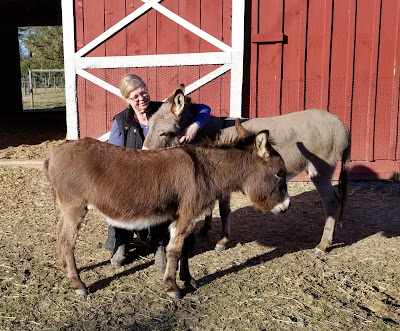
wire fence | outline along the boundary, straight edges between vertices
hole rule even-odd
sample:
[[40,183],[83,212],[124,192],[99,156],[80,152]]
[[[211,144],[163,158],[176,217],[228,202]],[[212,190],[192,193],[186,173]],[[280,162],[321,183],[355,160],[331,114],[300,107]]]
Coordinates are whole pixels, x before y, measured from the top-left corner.
[[65,106],[65,77],[63,69],[31,69],[28,74],[21,77],[21,87],[23,106],[23,110],[32,109],[43,109],[56,108]]

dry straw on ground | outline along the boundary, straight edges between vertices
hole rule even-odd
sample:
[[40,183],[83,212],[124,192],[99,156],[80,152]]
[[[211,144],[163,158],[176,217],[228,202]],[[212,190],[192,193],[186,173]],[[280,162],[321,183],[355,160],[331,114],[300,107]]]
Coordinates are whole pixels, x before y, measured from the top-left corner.
[[[76,248],[77,263],[84,281],[89,286],[90,294],[85,300],[76,296],[66,278],[57,267],[56,238],[55,230],[58,214],[54,199],[43,172],[36,168],[0,166],[0,330],[268,330],[305,328],[315,330],[375,330],[400,328],[400,203],[400,184],[396,182],[351,182],[351,192],[342,230],[338,229],[334,247],[324,259],[314,257],[312,248],[317,244],[322,233],[324,213],[321,203],[311,183],[290,183],[290,192],[294,195],[292,208],[284,215],[274,216],[254,211],[243,194],[234,194],[232,201],[232,240],[224,252],[212,251],[220,233],[220,222],[217,207],[214,212],[213,228],[207,238],[199,237],[189,264],[193,275],[201,285],[197,291],[187,291],[181,301],[170,300],[165,292],[161,275],[154,270],[152,253],[148,246],[135,239],[130,254],[130,263],[120,268],[112,267],[108,261],[110,255],[103,246],[108,226],[95,210],[89,213],[81,229]],[[60,143],[59,139],[9,147],[1,146],[0,159],[31,159],[44,158],[52,147]],[[0,141],[5,142],[4,134]]]

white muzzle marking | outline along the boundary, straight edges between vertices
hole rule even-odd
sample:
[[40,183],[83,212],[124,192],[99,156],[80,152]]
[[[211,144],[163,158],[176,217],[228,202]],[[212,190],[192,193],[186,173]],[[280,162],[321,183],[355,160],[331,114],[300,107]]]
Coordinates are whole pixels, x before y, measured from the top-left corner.
[[288,192],[287,191],[284,199],[283,202],[280,203],[275,206],[271,211],[272,213],[276,215],[286,211],[289,209],[290,204],[291,200],[290,196]]

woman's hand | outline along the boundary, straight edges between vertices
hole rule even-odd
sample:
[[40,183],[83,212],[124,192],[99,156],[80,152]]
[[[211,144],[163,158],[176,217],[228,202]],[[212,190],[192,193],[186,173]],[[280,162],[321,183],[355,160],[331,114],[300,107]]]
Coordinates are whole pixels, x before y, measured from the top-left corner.
[[199,125],[198,124],[194,122],[183,130],[180,140],[180,142],[181,144],[188,143],[192,141],[196,135],[199,129]]

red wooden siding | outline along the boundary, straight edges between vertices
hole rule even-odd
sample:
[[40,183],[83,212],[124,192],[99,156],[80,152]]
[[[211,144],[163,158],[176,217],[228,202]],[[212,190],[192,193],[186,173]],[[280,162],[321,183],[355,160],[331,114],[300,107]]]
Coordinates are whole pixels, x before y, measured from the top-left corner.
[[331,61],[329,95],[329,111],[339,116],[348,127],[350,127],[351,117],[352,92],[353,80],[353,68],[354,46],[355,28],[356,0],[336,0],[333,12],[334,23],[331,40]]
[[374,110],[376,91],[377,61],[378,56],[380,0],[372,0],[368,2],[357,2],[356,32],[354,70],[354,78],[353,93],[352,116],[351,128],[353,141],[352,159],[373,161],[373,132]]
[[398,52],[399,42],[400,2],[396,1],[384,1],[382,4],[381,29],[379,55],[377,88],[374,135],[375,135],[374,148],[374,159],[381,160],[390,159],[394,160],[396,157],[396,141],[398,132],[398,125],[397,127],[399,113],[387,111],[390,109],[396,109],[399,102],[398,80],[399,76],[399,56]]
[[304,91],[305,68],[304,64],[306,59],[306,35],[307,13],[307,0],[296,0],[291,2],[291,6],[285,6],[284,14],[284,25],[282,29],[284,36],[282,68],[286,68],[282,72],[282,80],[281,103],[280,114],[286,114],[304,108]]
[[328,99],[329,68],[330,52],[330,48],[332,8],[332,0],[310,0],[308,6],[307,46],[306,47],[307,53],[306,58],[307,64],[305,72],[305,77],[307,81],[305,95],[305,108],[316,108],[327,109]]
[[[226,31],[226,38],[223,38],[223,20],[220,19],[224,16],[224,5],[226,5],[226,1],[202,0],[200,9],[201,15],[201,21],[200,28],[218,39],[230,44],[230,31]],[[213,110],[213,115],[218,116],[224,115],[229,116],[229,109],[226,114],[227,109],[221,110],[220,106],[221,104],[221,94],[223,81],[227,79],[225,74],[225,78],[219,77],[202,87],[200,91],[199,97],[202,103],[207,103]],[[215,46],[200,38],[200,52],[217,52],[218,50]],[[209,70],[206,68],[200,67],[200,76],[207,74]],[[223,94],[226,98],[226,93]],[[208,102],[204,101],[208,99]]]
[[[264,117],[277,115],[309,108],[322,108],[337,115],[351,128],[352,144],[353,178],[389,178],[400,170],[399,153],[399,31],[400,0],[374,0],[368,1],[346,0],[300,0],[284,1],[268,0],[264,1],[252,0],[251,28],[252,40],[246,42],[247,50],[251,52],[250,73],[250,106],[249,113],[251,117]],[[283,33],[282,41],[270,39],[272,34],[276,35]]]
[[[200,28],[200,19],[201,15],[200,6],[200,0],[185,0],[183,1],[179,1],[179,15],[183,18],[189,21],[196,26]],[[178,38],[179,42],[179,53],[198,53],[200,50],[200,38],[192,33],[185,29],[179,29],[179,34]],[[197,81],[200,77],[200,68],[193,70],[193,68],[183,67],[178,69],[178,81]],[[199,91],[195,91],[191,96],[195,100],[200,100],[200,96]]]
[[[251,73],[252,81],[251,79],[250,114],[251,117],[261,117],[262,112],[266,112],[272,115],[278,115],[280,106],[281,75],[282,45],[283,36],[282,32],[283,20],[283,2],[280,0],[273,0],[269,1],[256,1],[252,9],[253,18],[251,40],[252,44],[251,49],[252,54]],[[258,92],[268,90],[268,93]]]

